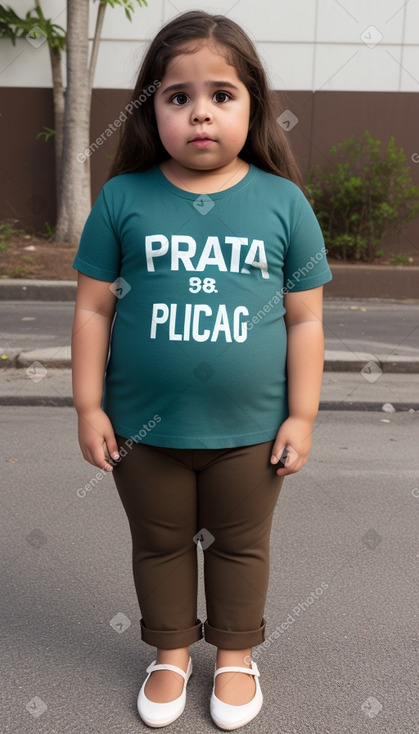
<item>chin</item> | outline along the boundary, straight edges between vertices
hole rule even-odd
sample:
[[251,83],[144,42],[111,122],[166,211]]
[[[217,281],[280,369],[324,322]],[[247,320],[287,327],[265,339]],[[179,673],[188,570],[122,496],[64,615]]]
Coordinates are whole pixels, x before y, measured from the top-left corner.
[[188,163],[181,164],[188,168],[194,169],[200,171],[205,171],[215,169],[219,167],[224,164],[220,163],[211,161],[209,159],[201,158],[202,159],[192,161]]

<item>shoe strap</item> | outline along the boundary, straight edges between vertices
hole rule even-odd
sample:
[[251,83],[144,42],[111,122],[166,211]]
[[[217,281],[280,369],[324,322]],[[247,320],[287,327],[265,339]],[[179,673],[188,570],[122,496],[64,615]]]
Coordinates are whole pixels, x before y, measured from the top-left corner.
[[260,678],[260,674],[256,664],[254,661],[251,661],[251,669],[237,666],[228,666],[216,669],[214,676],[214,679],[219,673],[230,672],[240,672],[252,675]]
[[[186,682],[187,677],[187,673],[186,673],[180,668],[176,666],[169,664],[156,664],[156,661],[153,661],[146,670],[147,673],[151,673],[157,670],[170,670],[179,674],[183,677]],[[189,668],[189,662],[188,665]]]

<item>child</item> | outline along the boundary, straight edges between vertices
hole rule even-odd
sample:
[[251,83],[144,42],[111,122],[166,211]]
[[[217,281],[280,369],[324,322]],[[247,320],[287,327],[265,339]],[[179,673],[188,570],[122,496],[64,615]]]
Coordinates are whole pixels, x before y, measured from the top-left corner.
[[[112,473],[130,524],[133,547],[133,572],[141,613],[142,640],[157,648],[157,659],[149,667],[137,701],[140,717],[153,728],[167,725],[182,715],[192,663],[188,646],[202,638],[218,648],[209,710],[216,725],[231,731],[257,716],[263,701],[257,668],[250,650],[265,640],[264,608],[268,584],[270,531],[274,511],[284,476],[300,470],[307,461],[319,399],[323,366],[322,285],[331,279],[320,228],[302,189],[301,178],[279,123],[263,69],[252,43],[238,25],[223,16],[194,11],[181,14],[162,29],[151,44],[142,65],[112,169],[86,223],[74,265],[79,275],[73,334],[73,385],[82,453],[89,462]],[[204,552],[207,621],[197,619],[197,541]]]

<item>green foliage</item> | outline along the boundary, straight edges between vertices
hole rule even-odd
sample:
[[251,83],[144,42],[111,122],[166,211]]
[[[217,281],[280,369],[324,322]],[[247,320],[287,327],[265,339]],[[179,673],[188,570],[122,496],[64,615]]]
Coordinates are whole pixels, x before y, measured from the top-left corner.
[[[37,37],[37,31],[33,31],[36,25],[46,36],[50,47],[53,52],[58,53],[64,49],[66,44],[66,31],[60,26],[54,23],[49,19],[45,18],[39,1],[35,0],[36,7],[32,10],[27,12],[23,17],[19,16],[11,7],[0,5],[0,38],[9,38],[15,46],[16,39],[25,37],[31,31]],[[99,0],[101,5],[108,5],[113,8],[117,5],[122,6],[128,19],[132,21],[132,15],[135,10],[134,4],[135,2],[140,6],[148,6],[147,0]]]
[[[131,15],[134,11],[134,0],[100,0],[100,3],[104,5],[108,5],[113,8],[117,5],[124,7],[126,17],[131,21],[132,19]],[[141,7],[141,5],[148,6],[147,0],[135,0]]]
[[385,151],[381,152],[381,141],[375,140],[367,130],[359,141],[354,136],[330,148],[330,165],[326,171],[316,165],[307,175],[306,185],[325,239],[325,243],[331,257],[344,260],[371,261],[379,254],[379,246],[386,233],[393,229],[399,234],[405,223],[419,215],[419,187],[412,184],[403,148],[396,148],[395,139],[391,138]]
[[58,54],[65,48],[66,42],[66,33],[63,28],[45,17],[39,4],[37,3],[35,9],[28,11],[24,17],[19,17],[12,8],[0,5],[0,38],[9,38],[15,46],[16,39],[26,37],[28,33],[32,33],[32,37],[37,37],[41,34],[35,29],[38,28],[45,34],[50,48],[52,52]]
[[[26,37],[28,33],[31,33],[33,38],[40,36],[38,29],[45,34],[51,51],[58,54],[66,47],[66,32],[63,28],[44,16],[39,0],[35,0],[36,7],[32,10],[27,12],[24,17],[19,16],[11,7],[0,5],[0,38],[9,38],[15,46],[17,39]],[[123,7],[128,20],[132,21],[132,15],[135,10],[134,6],[135,2],[140,6],[148,6],[147,0],[99,0],[100,4],[105,6],[109,5],[113,8],[118,5]]]
[[13,225],[7,222],[2,222],[4,223],[0,223],[0,251],[5,250],[11,244],[9,238],[15,235],[23,234],[25,230],[19,230],[14,228]]
[[0,5],[0,38],[9,38],[15,46],[16,42],[16,38],[21,37],[22,33],[21,28],[22,19],[10,8]]
[[15,279],[20,278],[26,278],[28,274],[28,269],[21,265],[19,265],[9,270],[7,276],[9,278]]
[[390,261],[391,265],[407,265],[409,261],[409,257],[403,254],[393,255]]
[[36,139],[39,139],[43,137],[45,142],[46,142],[52,137],[56,134],[56,131],[46,126],[44,126],[43,130],[39,132],[36,136]]
[[53,228],[48,220],[44,221],[45,233],[41,235],[47,239],[52,239],[54,232]]

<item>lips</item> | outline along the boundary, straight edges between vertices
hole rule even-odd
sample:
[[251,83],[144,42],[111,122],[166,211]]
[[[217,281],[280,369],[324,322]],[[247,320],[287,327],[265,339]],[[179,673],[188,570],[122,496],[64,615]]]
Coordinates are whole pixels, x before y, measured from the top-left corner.
[[208,134],[202,133],[204,134],[197,134],[189,141],[192,142],[203,140],[208,140],[213,142],[214,140]]
[[211,148],[215,143],[215,141],[211,137],[206,134],[197,134],[189,142],[194,148],[201,149]]

